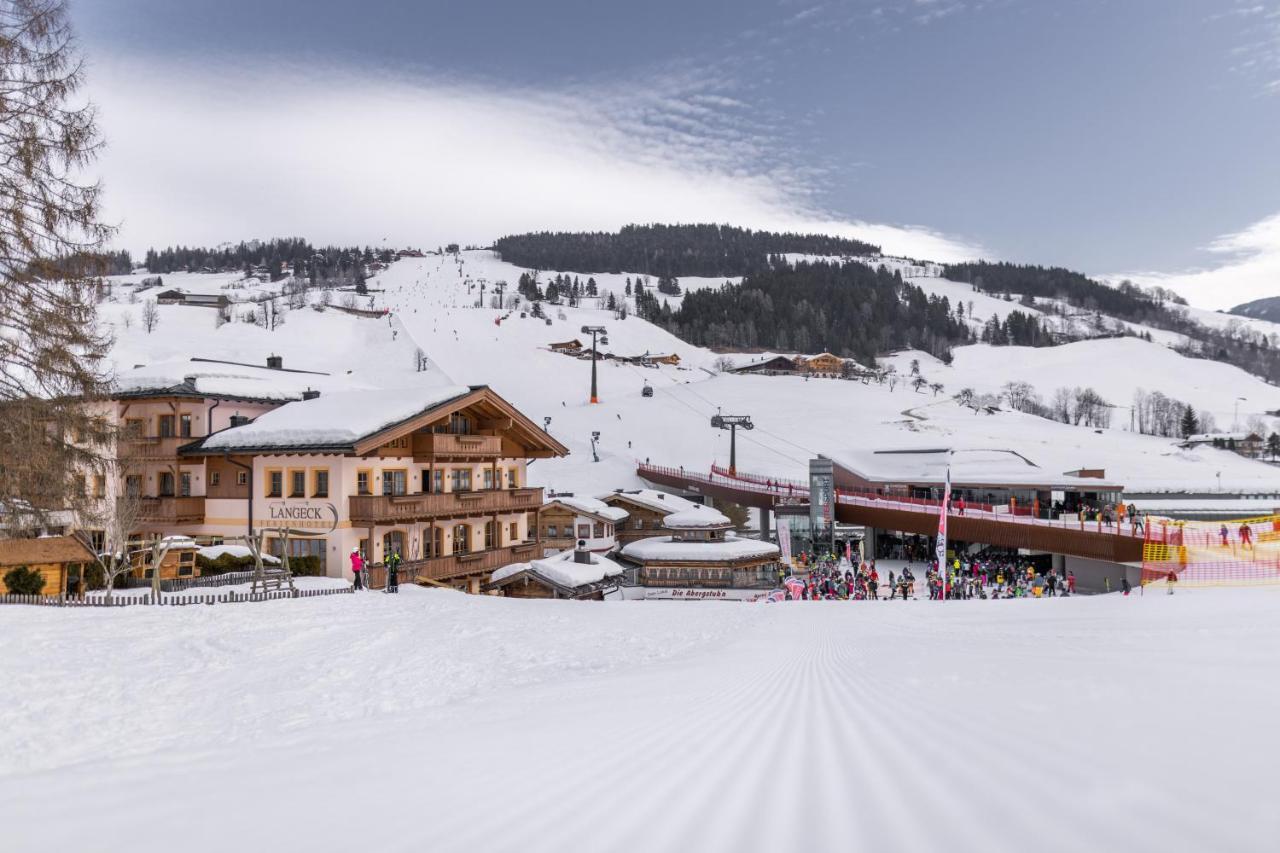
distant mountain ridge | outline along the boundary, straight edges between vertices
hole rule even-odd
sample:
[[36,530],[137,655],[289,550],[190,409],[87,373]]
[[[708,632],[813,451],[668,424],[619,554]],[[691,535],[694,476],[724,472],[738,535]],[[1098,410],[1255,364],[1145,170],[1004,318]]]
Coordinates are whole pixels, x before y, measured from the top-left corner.
[[1274,322],[1280,322],[1280,296],[1262,298],[1238,305],[1229,310],[1230,314]]

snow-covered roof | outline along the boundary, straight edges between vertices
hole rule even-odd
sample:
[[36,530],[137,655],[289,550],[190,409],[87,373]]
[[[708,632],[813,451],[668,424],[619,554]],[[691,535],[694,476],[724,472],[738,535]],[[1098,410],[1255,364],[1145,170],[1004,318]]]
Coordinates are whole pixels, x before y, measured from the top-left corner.
[[302,389],[310,383],[296,381],[283,382],[270,378],[223,372],[211,375],[200,375],[190,372],[179,376],[164,367],[152,368],[142,366],[122,373],[116,380],[114,393],[120,396],[172,395],[177,396],[222,397],[226,398],[285,402],[300,399]]
[[639,489],[637,490],[621,490],[601,495],[600,499],[605,500],[616,497],[630,501],[635,504],[663,513],[679,512],[700,505],[681,497],[653,489]]
[[708,563],[727,562],[745,559],[777,557],[780,548],[772,543],[738,537],[729,533],[723,541],[676,541],[671,537],[653,537],[636,540],[624,546],[620,553],[624,557],[642,562],[674,561]]
[[728,517],[714,509],[703,505],[695,505],[671,514],[665,517],[663,525],[669,529],[694,529],[729,527],[732,523]]
[[548,499],[544,506],[554,503],[559,503],[578,512],[610,521],[620,521],[628,517],[629,513],[622,508],[609,506],[602,501],[590,497],[569,495],[560,495]]
[[608,558],[589,552],[590,563],[580,563],[576,561],[574,551],[568,550],[552,556],[523,563],[516,563],[500,568],[491,575],[491,584],[525,571],[529,571],[563,587],[579,587],[622,574],[625,568]]
[[1256,440],[1262,438],[1255,433],[1245,432],[1232,432],[1226,433],[1194,434],[1187,437],[1186,441],[1189,443],[1211,443],[1215,441],[1220,441],[1225,442],[1231,440],[1238,442],[1243,442],[1251,439]]
[[171,535],[165,537],[161,540],[169,549],[197,549],[196,541],[190,537],[181,535]]
[[262,415],[251,423],[218,432],[203,441],[202,448],[216,450],[325,447],[352,445],[361,439],[415,416],[425,411],[471,393],[465,385],[349,391],[324,394],[314,399],[290,403]]
[[914,448],[899,450],[849,450],[824,455],[841,467],[871,482],[893,484],[943,484],[949,464],[953,486],[1033,486],[1088,491],[1118,491],[1121,487],[1100,479],[1074,476],[1046,470],[1018,451],[1007,449]]

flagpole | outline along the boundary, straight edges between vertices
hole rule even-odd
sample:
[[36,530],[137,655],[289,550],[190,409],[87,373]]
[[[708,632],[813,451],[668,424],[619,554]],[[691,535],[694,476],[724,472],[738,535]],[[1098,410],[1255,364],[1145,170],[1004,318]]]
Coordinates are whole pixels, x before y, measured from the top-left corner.
[[941,574],[943,591],[943,600],[946,600],[949,592],[948,569],[946,561],[948,510],[951,493],[951,474],[949,456],[946,469],[944,489],[939,516],[938,531],[935,554],[938,569]]

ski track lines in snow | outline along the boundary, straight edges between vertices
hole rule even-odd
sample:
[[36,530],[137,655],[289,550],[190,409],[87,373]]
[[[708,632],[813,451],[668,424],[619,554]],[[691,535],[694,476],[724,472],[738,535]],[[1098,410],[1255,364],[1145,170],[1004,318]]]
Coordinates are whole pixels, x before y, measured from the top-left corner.
[[[129,609],[108,615],[25,609],[0,627],[8,649],[37,644],[0,662],[7,689],[0,707],[5,767],[0,797],[24,819],[0,823],[0,847],[13,851],[115,848],[126,837],[131,850],[680,850],[1260,850],[1278,829],[1274,761],[1280,745],[1272,716],[1280,696],[1272,671],[1280,644],[1275,591],[1181,591],[1175,596],[1112,596],[1046,601],[734,604],[527,602],[408,590],[398,598],[376,594],[235,608]],[[40,658],[44,677],[24,677],[22,667]],[[26,739],[41,750],[14,751]]]

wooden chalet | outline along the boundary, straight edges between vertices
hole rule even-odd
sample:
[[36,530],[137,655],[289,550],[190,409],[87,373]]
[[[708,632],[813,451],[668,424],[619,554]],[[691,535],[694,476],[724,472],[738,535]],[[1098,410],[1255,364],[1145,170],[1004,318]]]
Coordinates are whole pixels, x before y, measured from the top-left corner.
[[664,526],[665,518],[675,512],[686,510],[696,505],[691,501],[672,494],[650,489],[619,490],[598,497],[606,505],[627,511],[627,518],[616,521],[615,534],[618,543],[624,545],[637,539],[661,535],[665,532]]
[[730,372],[737,374],[785,375],[796,374],[798,368],[795,360],[784,355],[778,355],[769,358],[734,367]]
[[549,347],[553,352],[564,353],[573,353],[575,354],[583,349],[583,345],[581,341],[574,339],[573,340],[555,343],[551,343]]
[[616,525],[627,520],[629,513],[623,508],[609,505],[593,498],[563,494],[550,496],[542,508],[540,519],[544,549],[559,551],[573,549],[580,543],[584,543],[587,550],[598,553],[607,553],[617,546]]
[[772,587],[776,581],[779,547],[771,543],[737,537],[732,531],[732,523],[726,516],[706,506],[695,504],[694,508],[670,514],[663,522],[668,535],[634,540],[621,549],[620,559],[638,567],[637,580],[640,585],[652,587],[753,588]]
[[22,566],[39,573],[45,580],[40,595],[55,596],[67,593],[67,580],[69,575],[80,577],[85,566],[95,563],[95,556],[86,543],[76,536],[59,536],[33,539],[0,539],[0,594],[9,594],[3,576],[13,569]]
[[814,356],[803,359],[800,363],[800,368],[802,372],[812,375],[832,377],[838,377],[842,375],[845,369],[845,359],[828,352],[824,352]]
[[494,573],[491,580],[483,586],[484,591],[514,598],[540,598],[586,600],[603,600],[606,594],[617,589],[626,570],[623,566],[607,558],[583,549],[575,549],[539,560],[507,566]]
[[[393,553],[401,555],[401,579],[420,577],[477,591],[494,568],[543,556],[538,517],[543,505],[542,489],[526,486],[527,466],[532,460],[566,455],[569,450],[486,386],[338,392],[292,403],[245,424],[204,438],[182,449],[183,459],[202,460],[209,474],[204,519],[184,532],[207,535],[239,534],[247,528],[290,528],[290,557],[320,556],[329,576],[350,576],[350,553],[357,549],[371,566],[381,564]],[[284,537],[268,537],[274,552],[284,548]]]

